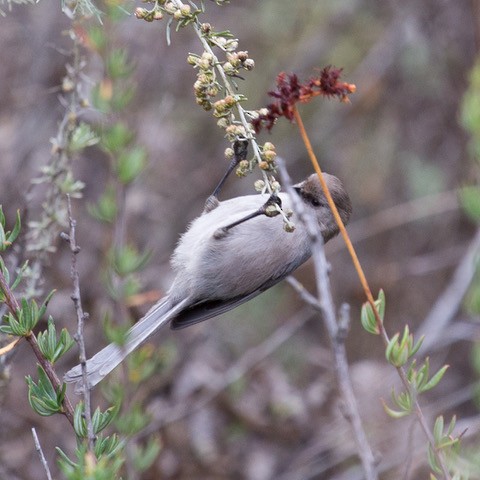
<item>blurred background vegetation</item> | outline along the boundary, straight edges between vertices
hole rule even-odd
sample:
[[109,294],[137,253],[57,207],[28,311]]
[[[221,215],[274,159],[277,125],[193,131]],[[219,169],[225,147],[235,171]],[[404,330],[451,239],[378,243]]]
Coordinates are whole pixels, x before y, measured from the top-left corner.
[[[475,225],[462,213],[455,190],[479,180],[478,151],[474,140],[480,129],[477,85],[469,80],[480,47],[480,1],[472,0],[381,1],[377,0],[261,0],[241,0],[222,7],[207,1],[205,19],[219,31],[229,28],[256,64],[239,83],[250,110],[264,106],[279,71],[294,72],[305,78],[316,68],[330,64],[343,68],[343,79],[358,86],[349,106],[326,100],[302,107],[302,115],[324,170],[342,178],[354,205],[354,215],[349,229],[373,291],[384,288],[387,298],[386,327],[392,334],[408,323],[412,330],[419,330],[451,281],[475,234]],[[152,341],[156,373],[125,395],[138,399],[156,427],[160,452],[149,468],[126,478],[219,479],[362,479],[348,423],[341,414],[324,328],[318,315],[299,318],[304,306],[290,286],[282,284],[242,307],[201,325],[173,333],[166,329]],[[133,135],[142,172],[121,191],[123,220],[121,231],[98,218],[98,203],[112,185],[111,174],[116,156],[103,145],[88,147],[72,166],[76,178],[85,184],[82,199],[74,201],[83,303],[90,316],[86,332],[87,352],[91,355],[107,342],[102,338],[102,319],[139,318],[156,298],[163,296],[172,279],[168,261],[180,233],[202,210],[204,201],[228,165],[222,153],[229,144],[211,116],[196,106],[192,87],[196,74],[186,62],[187,53],[202,53],[192,28],[171,33],[171,46],[167,46],[165,21],[148,23],[120,14],[99,25],[94,18],[88,23],[103,31],[110,49],[124,49],[133,69],[127,76],[136,93],[126,107],[104,115],[91,108],[83,118],[100,130],[121,121]],[[71,25],[57,4],[44,1],[32,6],[15,6],[0,21],[0,43],[3,52],[0,73],[0,201],[8,218],[25,205],[25,192],[29,192],[28,218],[41,216],[42,186],[31,189],[31,181],[50,160],[52,139],[65,110],[58,98],[71,43],[64,33]],[[385,415],[380,399],[387,399],[396,380],[393,369],[386,364],[381,343],[364,332],[358,322],[363,293],[340,238],[326,246],[336,303],[349,302],[352,321],[347,343],[352,378],[367,434],[378,457],[383,479],[426,478],[424,439],[410,418],[396,422]],[[464,303],[461,291],[449,305],[455,310],[439,330],[430,322],[426,333],[434,339],[428,353],[435,368],[445,363],[452,365],[433,395],[424,400],[428,416],[458,414],[461,427],[469,427],[463,442],[467,453],[479,451],[480,425],[478,389],[479,363],[478,295],[473,287]],[[0,479],[43,479],[45,474],[36,457],[30,429],[35,425],[52,470],[56,471],[54,446],[70,450],[73,442],[63,418],[41,419],[29,409],[24,376],[35,372],[34,359],[26,344],[21,344],[1,394],[0,427]],[[119,284],[108,273],[110,248],[120,235],[124,242],[150,254],[142,271],[135,275],[135,290],[149,293],[148,301],[117,306],[111,296]],[[60,326],[75,330],[75,316],[71,301],[70,250],[61,244],[48,259],[38,289],[58,289],[48,308]],[[242,355],[294,321],[305,322],[287,341],[219,395],[194,408]],[[264,133],[260,139],[273,142],[295,181],[312,171],[296,128],[281,120],[271,134]],[[108,72],[99,49],[85,48],[84,83],[94,93]],[[230,179],[222,198],[253,192],[254,174],[243,179]],[[295,274],[311,291],[315,286],[309,262]],[[58,370],[77,363],[73,349]],[[102,401],[100,391],[95,391],[94,405]],[[114,1],[98,7],[107,11]],[[126,4],[129,13],[138,5]]]

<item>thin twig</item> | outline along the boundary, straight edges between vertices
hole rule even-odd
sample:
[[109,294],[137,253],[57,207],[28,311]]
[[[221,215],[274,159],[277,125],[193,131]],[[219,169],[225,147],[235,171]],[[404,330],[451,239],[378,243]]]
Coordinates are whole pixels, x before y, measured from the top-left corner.
[[[37,339],[33,332],[30,333],[24,337],[30,345],[39,363],[45,372],[55,390],[58,391],[62,388],[62,383],[59,379],[52,365],[43,355],[39,347]],[[20,306],[1,271],[0,272],[0,288],[3,292],[5,297],[5,302],[13,316],[18,319],[18,311],[20,310]],[[63,409],[62,413],[63,413],[71,424],[73,427],[73,408],[69,398],[65,395],[62,403]]]
[[[305,145],[312,164],[317,174],[328,203],[343,238],[345,242],[353,263],[358,275],[368,302],[372,308],[376,321],[377,327],[385,345],[387,346],[390,340],[374,301],[372,293],[362,267],[359,261],[358,257],[325,181],[319,164],[304,126],[303,121],[295,105],[293,107],[294,117]],[[405,388],[411,397],[415,413],[439,465],[446,480],[450,480],[451,476],[446,465],[443,453],[435,445],[433,435],[429,428],[415,392],[408,380],[404,367],[395,367],[400,377]]]
[[[312,251],[318,291],[320,298],[318,302],[331,342],[334,359],[334,365],[339,391],[345,407],[345,415],[351,426],[354,434],[357,447],[357,451],[363,466],[366,480],[377,480],[378,476],[375,465],[376,461],[365,432],[362,423],[350,378],[344,341],[345,335],[342,326],[342,334],[339,334],[339,328],[337,323],[328,274],[328,267],[323,244],[323,239],[317,222],[309,215],[293,189],[291,180],[282,159],[278,162],[283,184],[292,199],[292,203],[297,215],[309,232],[312,242]],[[302,291],[302,297],[307,299],[309,304],[315,304],[306,293]]]
[[423,344],[423,348],[428,349],[437,343],[439,339],[444,333],[445,329],[449,323],[457,313],[463,299],[468,290],[476,272],[476,260],[480,251],[480,230],[478,230],[474,238],[468,248],[463,258],[456,269],[449,284],[437,300],[420,327],[418,333],[420,335],[426,335]]
[[82,372],[83,384],[82,392],[84,403],[84,412],[87,430],[87,439],[89,451],[93,451],[96,438],[93,427],[91,411],[91,400],[87,374],[86,357],[86,351],[84,337],[84,323],[88,316],[83,310],[80,291],[79,275],[77,265],[77,255],[80,251],[80,247],[77,245],[75,236],[76,222],[72,216],[71,200],[69,195],[67,195],[67,202],[69,225],[69,235],[63,234],[62,237],[69,242],[71,253],[71,277],[73,285],[73,292],[71,297],[74,304],[77,318],[77,331],[75,338],[79,348],[79,359]]
[[47,477],[48,480],[53,480],[52,477],[48,464],[40,444],[35,428],[32,428],[32,434],[34,439],[35,447],[39,456],[41,462],[43,466],[46,473]]

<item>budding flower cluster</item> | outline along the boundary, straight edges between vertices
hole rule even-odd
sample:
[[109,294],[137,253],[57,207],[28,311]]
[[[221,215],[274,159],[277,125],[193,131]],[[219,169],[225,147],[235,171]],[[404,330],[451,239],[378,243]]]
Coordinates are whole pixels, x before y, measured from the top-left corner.
[[[163,13],[170,15],[182,26],[185,26],[194,21],[200,10],[196,10],[192,12],[192,8],[190,5],[182,4],[178,6],[171,1],[157,0],[154,7],[150,10],[140,7],[135,9],[134,14],[137,19],[142,19],[149,22],[156,20],[161,20],[163,17]],[[143,0],[145,1],[153,3],[151,0]]]
[[[239,124],[234,124],[232,123],[225,127],[225,131],[227,139],[232,142],[239,138],[246,138],[246,130],[244,126]],[[228,122],[227,118],[222,119]],[[220,120],[219,122],[216,123],[220,123]]]
[[252,171],[253,166],[251,162],[247,160],[241,160],[238,165],[237,169],[236,170],[236,175],[239,177],[244,177],[249,173]]
[[249,71],[254,68],[254,60],[248,57],[248,52],[244,51],[234,52],[236,51],[228,52],[227,50],[226,57],[227,60],[223,63],[223,68],[226,74],[230,76],[238,75],[240,69],[243,68]]
[[204,52],[200,57],[191,53],[187,58],[188,63],[199,69],[196,82],[193,85],[196,99],[196,103],[206,110],[210,110],[212,106],[211,98],[215,97],[219,91],[219,87],[216,78],[214,68],[214,56],[207,52]]
[[231,114],[231,109],[236,105],[237,101],[233,96],[227,95],[226,97],[215,102],[213,105],[214,110],[213,115],[218,118],[225,117]]
[[274,170],[276,166],[275,161],[276,155],[275,146],[270,142],[266,142],[261,149],[261,159],[263,159],[259,162],[259,166],[262,170],[269,171]]

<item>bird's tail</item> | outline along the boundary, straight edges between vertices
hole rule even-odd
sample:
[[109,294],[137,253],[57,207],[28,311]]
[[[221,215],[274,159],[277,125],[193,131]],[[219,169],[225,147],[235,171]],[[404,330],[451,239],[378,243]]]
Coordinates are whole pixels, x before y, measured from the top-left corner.
[[[152,307],[141,320],[136,323],[127,333],[126,341],[123,346],[119,346],[114,343],[110,344],[100,351],[87,361],[86,366],[88,387],[92,388],[98,383],[125,359],[129,354],[143,343],[159,329],[181,311],[188,302],[188,298],[173,306],[167,296]],[[83,378],[81,365],[77,365],[64,375],[64,381],[68,383],[77,383],[75,390],[76,394],[83,388]]]

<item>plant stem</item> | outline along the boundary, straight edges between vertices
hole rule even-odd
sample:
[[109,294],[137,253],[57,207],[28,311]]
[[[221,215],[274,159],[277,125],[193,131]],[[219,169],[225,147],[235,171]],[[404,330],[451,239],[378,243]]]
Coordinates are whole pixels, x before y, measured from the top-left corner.
[[[40,349],[35,335],[31,332],[24,337],[30,345],[39,363],[44,370],[52,385],[57,392],[62,386],[62,385],[51,363],[46,359],[44,357]],[[3,292],[5,296],[5,302],[12,314],[17,318],[18,313],[20,306],[9,286],[2,272],[0,270],[0,288]],[[62,413],[64,414],[73,427],[73,421],[74,411],[71,403],[67,396],[65,396],[62,403],[63,407]]]
[[[299,112],[295,104],[293,108],[294,117],[297,124],[303,141],[306,147],[308,155],[321,183],[322,188],[344,241],[358,275],[368,302],[371,306],[373,310],[379,332],[385,345],[388,345],[390,339],[385,329],[377,308],[367,280],[355,250],[325,181],[320,166],[313,149]],[[395,367],[398,373],[404,386],[414,401],[415,413],[440,466],[442,470],[445,480],[452,480],[445,462],[443,454],[436,448],[433,436],[428,426],[424,415],[420,405],[405,372],[404,368],[400,367]]]

